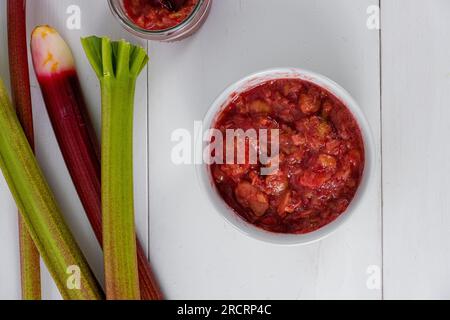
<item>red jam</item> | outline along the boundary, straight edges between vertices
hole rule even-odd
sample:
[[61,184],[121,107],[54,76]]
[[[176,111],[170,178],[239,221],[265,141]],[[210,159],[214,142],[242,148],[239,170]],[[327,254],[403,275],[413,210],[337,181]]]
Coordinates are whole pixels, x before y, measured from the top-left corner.
[[302,234],[314,231],[330,223],[344,212],[352,200],[360,184],[365,164],[363,139],[358,124],[346,106],[330,92],[310,82],[297,79],[280,79],[269,81],[235,96],[225,107],[213,127],[220,130],[225,138],[227,129],[279,129],[279,146],[278,169],[271,175],[262,175],[260,170],[263,165],[259,160],[254,165],[246,161],[242,164],[214,164],[210,167],[217,189],[222,197],[237,214],[250,223],[268,231],[280,233]]
[[172,11],[161,4],[159,0],[123,0],[125,10],[130,19],[139,27],[151,31],[156,31],[168,29],[177,26],[189,17],[196,7],[199,0],[186,0],[178,10]]

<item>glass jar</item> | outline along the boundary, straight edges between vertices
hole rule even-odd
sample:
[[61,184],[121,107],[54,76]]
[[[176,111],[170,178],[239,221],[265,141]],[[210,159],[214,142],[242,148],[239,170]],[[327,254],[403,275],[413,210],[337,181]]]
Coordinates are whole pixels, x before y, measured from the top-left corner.
[[194,9],[186,19],[173,27],[162,30],[147,30],[137,25],[126,13],[123,0],[108,0],[111,10],[113,14],[124,28],[135,35],[145,39],[167,42],[181,40],[191,35],[201,27],[208,15],[212,0],[199,0]]

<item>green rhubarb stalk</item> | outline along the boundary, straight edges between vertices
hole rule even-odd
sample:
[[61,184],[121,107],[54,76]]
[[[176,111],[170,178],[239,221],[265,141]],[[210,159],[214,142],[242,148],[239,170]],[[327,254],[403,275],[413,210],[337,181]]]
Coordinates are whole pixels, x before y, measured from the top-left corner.
[[64,221],[60,210],[39,166],[16,115],[5,89],[3,82],[0,79],[0,166],[24,221],[27,229],[64,299],[102,299],[102,292],[85,259]]
[[39,253],[32,239],[27,230],[25,223],[19,212],[19,236],[20,258],[21,284],[22,300],[41,300],[41,286],[40,263],[40,258]]
[[106,293],[107,299],[116,300],[140,300],[136,249],[136,240],[134,214],[133,183],[133,117],[135,86],[137,78],[148,61],[148,57],[144,49],[124,41],[112,42],[107,38],[89,37],[81,40],[88,59],[100,81],[102,100],[102,119],[101,174],[103,233]]

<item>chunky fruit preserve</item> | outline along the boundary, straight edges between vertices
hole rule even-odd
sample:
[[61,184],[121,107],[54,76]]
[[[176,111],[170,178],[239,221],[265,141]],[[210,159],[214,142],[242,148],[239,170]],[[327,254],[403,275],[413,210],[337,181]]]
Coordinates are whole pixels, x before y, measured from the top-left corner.
[[188,18],[198,4],[199,0],[124,0],[123,2],[125,10],[130,19],[139,27],[147,30],[154,31],[165,30],[174,27],[178,25]]
[[269,175],[261,175],[261,169],[264,165],[259,160],[254,163],[245,161],[240,164],[223,164],[215,163],[210,166],[212,177],[220,195],[237,214],[250,223],[271,232],[301,234],[314,231],[330,223],[345,211],[355,195],[362,178],[365,161],[363,140],[359,126],[348,108],[330,92],[308,81],[297,79],[279,79],[267,81],[234,96],[224,107],[213,127],[221,131],[225,138],[227,129],[276,129],[279,135],[279,151],[276,156],[278,165],[276,170]]

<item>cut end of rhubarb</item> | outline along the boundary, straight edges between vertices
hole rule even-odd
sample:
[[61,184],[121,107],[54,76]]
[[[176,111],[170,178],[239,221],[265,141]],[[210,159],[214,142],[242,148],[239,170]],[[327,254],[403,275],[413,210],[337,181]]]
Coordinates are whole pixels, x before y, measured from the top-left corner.
[[33,61],[35,72],[38,77],[49,76],[63,72],[73,70],[75,69],[74,59],[70,49],[66,43],[56,30],[49,26],[37,26],[32,33],[31,48]]
[[[137,78],[147,63],[149,59],[147,55],[146,50],[139,46],[133,45],[124,40],[116,41],[112,41],[106,37],[101,37],[91,36],[86,38],[82,38],[81,41],[87,57],[99,79],[105,78],[115,78],[128,77],[130,76],[135,79]],[[116,64],[112,62],[116,60]]]

